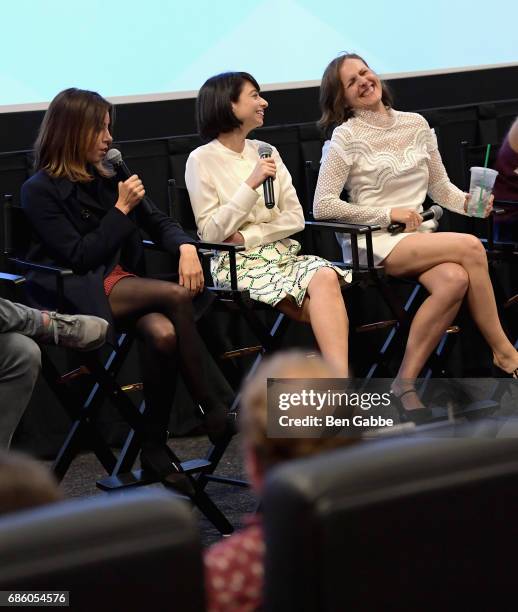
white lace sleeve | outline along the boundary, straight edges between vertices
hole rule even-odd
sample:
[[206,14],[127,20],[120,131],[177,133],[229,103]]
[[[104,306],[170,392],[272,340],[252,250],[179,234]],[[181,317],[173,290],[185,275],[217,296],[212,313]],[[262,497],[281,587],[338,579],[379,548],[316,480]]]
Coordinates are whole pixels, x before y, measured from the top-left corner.
[[347,180],[352,162],[336,143],[331,142],[323,159],[320,170],[314,198],[313,213],[316,220],[332,219],[355,224],[370,224],[385,227],[390,224],[390,209],[385,207],[372,207],[360,206],[341,199],[340,195]]
[[444,166],[438,149],[437,140],[434,131],[430,129],[430,140],[428,146],[428,150],[430,157],[428,161],[429,178],[428,193],[434,202],[454,212],[465,215],[464,205],[465,203],[465,193],[451,183]]

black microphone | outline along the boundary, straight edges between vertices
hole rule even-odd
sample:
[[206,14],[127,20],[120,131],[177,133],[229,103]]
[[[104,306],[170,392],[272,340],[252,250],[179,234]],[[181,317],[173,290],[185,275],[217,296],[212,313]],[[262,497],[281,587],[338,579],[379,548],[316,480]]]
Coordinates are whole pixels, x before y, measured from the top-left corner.
[[[119,179],[124,181],[131,177],[133,174],[123,160],[121,152],[118,149],[112,148],[105,155],[104,162],[112,165]],[[151,213],[153,209],[153,206],[150,200],[145,195],[140,202],[140,206],[144,209],[146,213]]]
[[[264,199],[265,205],[267,209],[272,209],[275,205],[275,200],[273,182],[273,177],[267,177],[263,184]],[[273,150],[271,146],[265,143],[259,145],[258,152],[261,159],[270,158]]]
[[[443,213],[443,209],[437,205],[432,205],[429,209],[421,214],[423,222],[427,220],[433,219],[438,220],[442,217]],[[402,232],[406,229],[406,224],[399,222],[395,222],[390,224],[387,228],[388,232],[393,235],[398,234]]]

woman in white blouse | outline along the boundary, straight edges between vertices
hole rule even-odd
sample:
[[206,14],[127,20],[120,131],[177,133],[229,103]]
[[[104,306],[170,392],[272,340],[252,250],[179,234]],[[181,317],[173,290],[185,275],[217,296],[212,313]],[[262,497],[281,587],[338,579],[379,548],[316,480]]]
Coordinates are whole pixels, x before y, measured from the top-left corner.
[[[197,118],[200,135],[208,142],[191,153],[186,165],[186,181],[200,238],[209,241],[225,241],[244,245],[247,250],[237,255],[238,287],[249,290],[252,298],[269,304],[296,320],[310,323],[324,358],[344,377],[348,375],[348,319],[340,288],[346,273],[319,257],[298,255],[300,244],[289,237],[304,228],[303,212],[292,183],[290,175],[274,147],[270,158],[259,159],[258,147],[264,143],[246,138],[250,131],[262,125],[268,104],[260,95],[258,82],[245,72],[229,72],[212,77],[201,87],[197,101]],[[230,286],[228,255],[222,254],[212,259],[213,280],[220,286]],[[275,207],[266,209],[263,195],[263,183],[268,176],[274,178]]]
[[[422,220],[422,203],[428,193],[435,202],[459,214],[465,214],[469,197],[450,182],[441,160],[435,135],[423,117],[417,114],[394,111],[387,88],[361,57],[355,54],[343,54],[332,61],[326,69],[322,80],[320,98],[322,113],[320,124],[332,137],[324,153],[314,200],[315,219],[336,219],[346,222],[380,225],[383,229],[373,235],[373,244],[376,263],[382,263],[387,273],[397,277],[416,277],[430,293],[414,317],[408,338],[405,355],[392,389],[395,396],[400,398],[400,410],[411,420],[422,421],[430,416],[417,395],[413,383],[444,332],[454,319],[465,296],[475,322],[493,351],[494,365],[518,378],[518,353],[506,337],[499,320],[484,248],[475,236],[457,233],[433,233],[435,222]],[[392,221],[406,224],[406,232],[391,236],[386,229]],[[349,202],[340,198],[344,186],[348,190]],[[344,258],[348,257],[348,244],[343,242]],[[492,199],[486,210],[486,217],[492,209]]]

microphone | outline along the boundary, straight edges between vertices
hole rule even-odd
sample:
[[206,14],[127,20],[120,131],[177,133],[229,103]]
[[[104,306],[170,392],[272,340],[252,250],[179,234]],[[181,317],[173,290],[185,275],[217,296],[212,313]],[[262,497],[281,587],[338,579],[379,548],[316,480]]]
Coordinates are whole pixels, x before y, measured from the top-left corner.
[[[443,215],[443,210],[440,206],[436,205],[432,205],[429,209],[421,214],[423,222],[427,220],[434,219],[438,221]],[[406,229],[406,223],[396,222],[390,224],[387,228],[388,232],[393,235],[398,234],[402,232]]]
[[[272,209],[275,205],[275,200],[273,182],[273,177],[267,177],[263,184],[264,199],[265,205],[267,209]],[[265,143],[259,145],[258,152],[261,159],[270,158],[273,150],[271,146]]]
[[[112,165],[119,179],[124,181],[131,177],[133,174],[123,160],[121,152],[118,149],[112,148],[105,154],[104,162]],[[146,213],[151,213],[153,209],[153,206],[147,196],[144,196],[139,205],[144,209]]]

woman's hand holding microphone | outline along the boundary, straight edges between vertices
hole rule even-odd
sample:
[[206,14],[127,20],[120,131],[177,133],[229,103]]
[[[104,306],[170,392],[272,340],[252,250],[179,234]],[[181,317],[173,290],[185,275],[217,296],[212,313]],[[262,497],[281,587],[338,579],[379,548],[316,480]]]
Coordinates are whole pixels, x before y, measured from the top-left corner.
[[119,196],[115,206],[117,208],[126,215],[134,209],[140,202],[145,195],[145,190],[142,182],[136,174],[131,176],[125,181],[120,181],[118,184],[118,188]]
[[404,232],[413,232],[422,224],[423,220],[422,216],[413,209],[405,208],[393,208],[390,212],[391,223],[402,223],[406,226]]
[[267,157],[259,159],[251,174],[245,182],[254,190],[261,186],[268,177],[275,179],[276,175],[276,165],[274,159],[271,157]]
[[[265,180],[270,177],[275,180],[276,174],[276,165],[274,159],[269,157],[259,159],[252,172],[245,182],[248,186],[255,190],[264,183]],[[223,242],[244,245],[244,236],[238,231],[232,234],[225,239]]]

